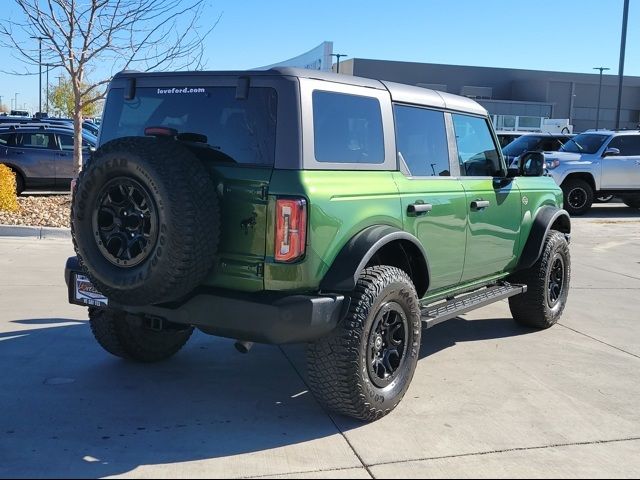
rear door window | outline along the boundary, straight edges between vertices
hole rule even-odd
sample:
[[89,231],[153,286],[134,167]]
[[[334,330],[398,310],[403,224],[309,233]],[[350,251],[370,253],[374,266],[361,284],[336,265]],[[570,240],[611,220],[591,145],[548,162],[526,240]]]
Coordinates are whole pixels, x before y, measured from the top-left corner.
[[500,157],[487,122],[485,118],[459,114],[452,115],[456,139],[461,176],[494,176],[502,173]]
[[313,121],[315,158],[318,162],[329,163],[350,163],[381,164],[385,161],[384,140],[381,109],[379,100],[371,97],[316,90],[313,94]]
[[236,87],[177,88],[173,87],[158,88],[137,88],[134,100],[125,100],[123,89],[112,89],[109,94],[101,127],[100,143],[103,144],[112,139],[129,136],[144,136],[145,127],[161,126],[175,129],[179,133],[194,133],[206,136],[206,142],[197,142],[202,146],[223,154],[228,161],[247,165],[265,165],[272,166],[274,162],[277,106],[277,95],[274,88],[251,87],[247,99],[236,99]]
[[69,135],[61,134],[58,137],[60,142],[60,146],[62,150],[67,151],[73,151],[74,147],[74,141],[73,136]]
[[50,149],[55,148],[55,142],[53,134],[35,133],[20,133],[22,134],[17,134],[18,146],[25,148]]
[[394,111],[396,126],[396,141],[399,160],[405,164],[412,176],[450,176],[449,153],[444,116],[443,112],[414,107],[395,105]]

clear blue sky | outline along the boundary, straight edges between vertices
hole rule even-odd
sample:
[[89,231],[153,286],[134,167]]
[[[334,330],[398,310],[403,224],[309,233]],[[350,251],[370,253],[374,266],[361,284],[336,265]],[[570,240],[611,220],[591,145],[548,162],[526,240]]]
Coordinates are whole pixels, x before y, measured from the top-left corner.
[[[207,69],[249,69],[295,57],[325,40],[334,41],[334,52],[347,54],[351,57],[422,62],[579,72],[592,72],[592,66],[607,66],[617,75],[623,0],[618,0],[502,0],[478,0],[346,1],[324,0],[311,3],[291,0],[212,0],[208,11],[212,22],[222,12],[222,20],[207,41]],[[37,108],[37,77],[16,77],[0,73],[0,93],[6,105],[15,92],[19,92],[19,104],[26,102],[31,111]],[[625,74],[640,76],[640,0],[631,0],[628,31]],[[0,51],[4,69],[21,67],[4,51]],[[0,16],[7,18],[16,13],[14,8],[7,8],[10,0],[2,0],[4,8]]]

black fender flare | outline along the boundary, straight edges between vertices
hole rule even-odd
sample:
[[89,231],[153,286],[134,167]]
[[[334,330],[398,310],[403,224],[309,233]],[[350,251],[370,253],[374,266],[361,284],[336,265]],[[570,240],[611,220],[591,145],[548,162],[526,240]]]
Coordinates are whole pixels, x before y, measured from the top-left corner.
[[516,270],[522,270],[532,267],[542,254],[545,240],[553,225],[559,223],[560,227],[560,231],[569,237],[571,230],[570,216],[567,211],[556,207],[547,205],[540,208],[535,217],[526,243],[524,247]]
[[392,242],[399,240],[412,243],[423,258],[427,276],[427,286],[430,282],[430,271],[426,253],[423,246],[417,238],[409,233],[389,225],[376,225],[368,227],[354,235],[343,247],[336,257],[320,284],[321,291],[331,292],[349,292],[354,289],[359,276],[373,256],[383,247]]

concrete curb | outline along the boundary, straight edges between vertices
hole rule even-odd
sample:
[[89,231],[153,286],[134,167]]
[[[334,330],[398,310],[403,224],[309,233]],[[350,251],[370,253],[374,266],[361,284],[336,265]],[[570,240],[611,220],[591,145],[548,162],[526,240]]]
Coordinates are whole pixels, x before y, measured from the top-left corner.
[[16,237],[42,239],[70,239],[71,235],[70,228],[41,227],[37,226],[24,226],[4,225],[0,225],[0,237]]

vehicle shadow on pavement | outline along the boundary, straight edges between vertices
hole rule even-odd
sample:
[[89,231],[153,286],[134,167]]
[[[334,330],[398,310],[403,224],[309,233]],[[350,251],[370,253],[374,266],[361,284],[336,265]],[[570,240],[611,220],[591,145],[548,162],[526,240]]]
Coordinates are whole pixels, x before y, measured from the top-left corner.
[[[235,353],[232,341],[196,333],[184,350],[171,360],[151,365],[130,363],[108,355],[95,342],[85,321],[52,318],[16,320],[10,323],[35,327],[0,334],[0,455],[0,477],[99,477],[129,473],[141,465],[158,465],[207,460],[207,472],[213,475],[244,476],[259,473],[269,474],[269,459],[286,453],[276,453],[279,447],[288,447],[286,457],[310,455],[305,442],[322,441],[339,449],[334,437],[339,434],[335,425],[314,400],[296,371],[304,376],[304,347],[294,346],[281,350],[274,346],[256,345],[248,356]],[[511,319],[468,320],[457,318],[424,331],[420,357],[424,358],[462,342],[500,338],[526,334],[533,331],[519,326]],[[363,427],[362,423],[340,416],[338,422],[342,431]],[[251,453],[252,459],[239,462],[233,457]],[[233,471],[247,462],[253,470]],[[179,476],[174,466],[170,476]]]
[[[87,323],[63,319],[27,319],[9,322],[36,327],[0,333],[0,441],[0,477],[100,477],[127,473],[139,466],[206,460],[211,476],[232,475],[238,463],[233,456],[250,453],[256,457],[243,463],[253,470],[237,472],[237,476],[269,472],[269,459],[284,454],[273,450],[287,445],[286,456],[299,456],[301,463],[311,453],[304,443],[339,434],[336,427],[311,396],[288,360],[277,347],[256,345],[248,356],[235,353],[232,341],[196,333],[185,349],[171,360],[151,365],[134,364],[112,357],[102,350],[92,337]],[[341,445],[334,439],[326,438],[327,445]],[[168,476],[180,476],[178,469]]]
[[420,359],[427,357],[463,342],[478,341],[511,337],[530,334],[536,332],[537,330],[519,325],[511,318],[484,319],[478,320],[469,320],[457,317],[428,329],[423,326]]

